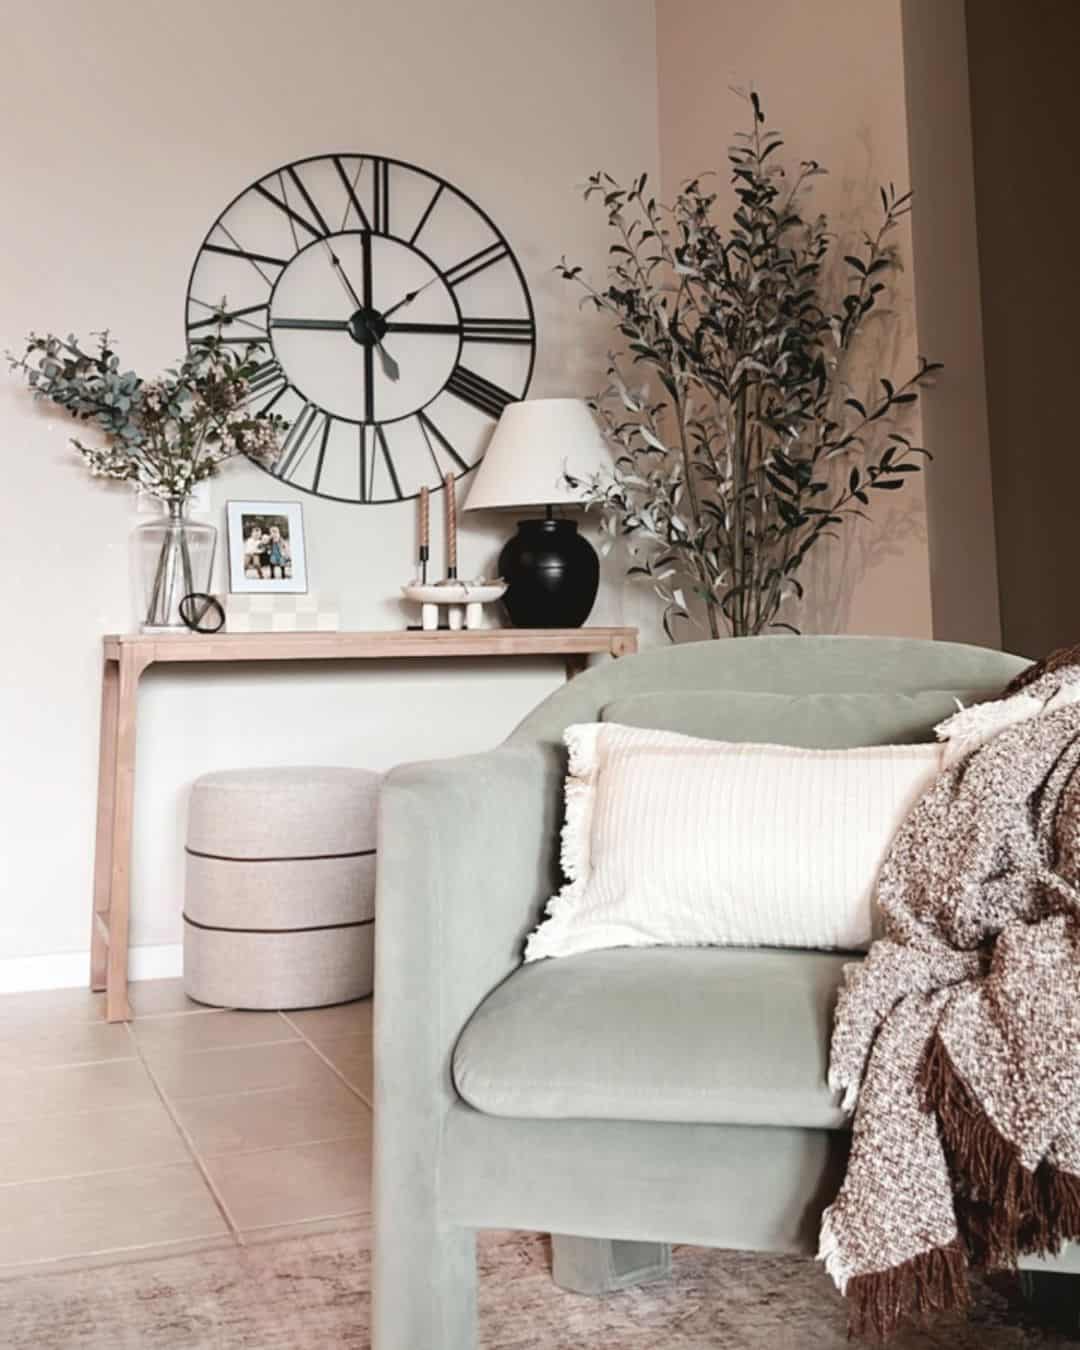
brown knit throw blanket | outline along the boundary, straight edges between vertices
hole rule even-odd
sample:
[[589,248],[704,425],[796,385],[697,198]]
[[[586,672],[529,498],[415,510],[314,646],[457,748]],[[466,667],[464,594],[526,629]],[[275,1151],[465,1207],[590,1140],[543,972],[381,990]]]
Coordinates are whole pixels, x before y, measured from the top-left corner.
[[[843,1188],[822,1220],[821,1257],[849,1303],[851,1334],[888,1336],[903,1324],[967,1305],[969,1263],[988,1269],[1013,1268],[1020,1253],[1053,1253],[1064,1239],[1080,1239],[1080,703],[1072,703],[1002,731],[939,777],[901,827],[880,873],[877,893],[885,931],[862,963],[847,968],[834,1025],[829,1081],[855,1109],[851,1152]],[[1065,683],[1080,681],[1080,652],[1066,665],[1051,658],[1007,689],[1048,700]]]

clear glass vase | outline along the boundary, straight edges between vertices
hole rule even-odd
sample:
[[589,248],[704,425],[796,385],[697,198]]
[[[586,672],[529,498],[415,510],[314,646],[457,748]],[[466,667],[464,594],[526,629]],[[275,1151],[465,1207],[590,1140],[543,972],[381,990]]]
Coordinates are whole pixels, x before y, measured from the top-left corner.
[[133,572],[135,580],[137,612],[142,631],[165,630],[186,630],[179,613],[179,605],[184,596],[193,593],[209,593],[217,536],[215,526],[187,519],[189,498],[172,498],[165,503],[163,517],[138,525],[132,534]]

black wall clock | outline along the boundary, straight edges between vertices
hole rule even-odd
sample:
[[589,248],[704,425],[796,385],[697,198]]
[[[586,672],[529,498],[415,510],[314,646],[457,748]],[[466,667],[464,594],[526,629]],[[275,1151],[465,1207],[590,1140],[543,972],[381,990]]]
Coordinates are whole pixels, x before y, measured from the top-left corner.
[[435,174],[397,160],[353,153],[306,158],[273,170],[239,194],[216,219],[197,254],[188,286],[186,320],[189,342],[213,332],[224,303],[224,339],[232,344],[264,339],[268,352],[251,385],[252,406],[275,409],[292,423],[272,473],[289,486],[337,500],[371,504],[400,501],[416,495],[422,486],[438,487],[447,471],[459,477],[479,462],[494,422],[507,403],[525,397],[534,367],[536,333],[532,303],[521,267],[491,218],[459,190]]

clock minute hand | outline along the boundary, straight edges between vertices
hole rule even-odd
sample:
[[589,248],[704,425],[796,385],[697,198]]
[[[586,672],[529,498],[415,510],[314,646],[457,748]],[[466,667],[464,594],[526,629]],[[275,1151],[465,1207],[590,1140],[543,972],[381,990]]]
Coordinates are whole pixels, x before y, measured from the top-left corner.
[[357,309],[364,308],[363,304],[352,285],[339,259],[327,240],[323,239],[322,241],[327,253],[332,267],[342,283],[350,299]]

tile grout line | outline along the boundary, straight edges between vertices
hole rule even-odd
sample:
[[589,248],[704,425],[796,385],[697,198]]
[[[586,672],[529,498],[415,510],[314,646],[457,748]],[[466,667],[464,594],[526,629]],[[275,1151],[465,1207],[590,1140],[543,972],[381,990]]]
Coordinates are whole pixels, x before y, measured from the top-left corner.
[[124,1055],[126,1056],[84,1060],[64,1061],[59,1063],[22,1065],[13,1064],[6,1066],[0,1062],[0,1076],[18,1076],[24,1074],[46,1073],[54,1071],[86,1068],[107,1064],[130,1063],[137,1059],[138,1055]]
[[127,1033],[160,1101],[182,1140],[184,1145],[204,1182],[236,1245],[243,1245],[239,1240],[239,1231],[224,1200],[197,1151],[189,1133],[178,1117],[150,1065],[142,1054],[130,1023],[125,1023]]
[[[327,1231],[327,1236],[335,1232],[352,1231],[359,1231],[369,1226],[372,1216],[370,1207],[366,1209],[355,1209],[319,1218],[298,1220],[284,1223],[260,1224],[244,1230],[243,1236],[249,1239],[256,1238],[261,1234],[272,1233],[278,1234],[285,1240],[304,1235],[299,1230],[316,1228],[328,1224],[335,1224],[339,1221],[353,1219],[366,1222],[359,1222],[350,1229],[336,1227]],[[321,1236],[323,1233],[312,1233],[312,1236]],[[267,1245],[262,1242],[257,1242],[252,1245]],[[293,1229],[298,1231],[290,1233]]]
[[[200,1049],[185,1049],[181,1047],[164,1047],[168,1049],[174,1049],[179,1056],[211,1055],[275,1045],[295,1043],[299,1039],[296,1035],[269,1040],[243,1041],[226,1045],[204,1047]],[[137,1056],[144,1062],[149,1062],[141,1050]],[[138,1038],[132,1033],[133,1040],[138,1046]]]
[[[370,1110],[374,1110],[373,1103],[355,1086],[344,1075],[320,1049],[317,1044],[308,1037],[299,1026],[290,1019],[287,1013],[278,1011],[280,1015],[287,1024],[295,1030],[300,1038],[352,1093],[360,1099]],[[327,1039],[346,1039],[346,1037]]]
[[[263,1095],[291,1091],[297,1091],[309,1085],[300,1083],[280,1082],[267,1087],[241,1088],[224,1091],[218,1091],[190,1096],[176,1097],[176,1102],[186,1107],[189,1104],[213,1102],[225,1098]],[[277,1044],[302,1044],[298,1040]]]
[[[101,1065],[138,1062],[147,1063],[143,1055],[138,1049],[134,1054],[96,1059],[84,1059],[44,1064],[12,1064],[6,1067],[0,1062],[0,1077],[88,1068]],[[302,1038],[295,1036],[267,1041],[242,1042],[233,1045],[205,1047],[199,1050],[181,1050],[179,1054],[188,1055],[222,1053],[238,1049],[255,1048],[270,1045],[292,1043]],[[140,1022],[160,1020],[189,1015],[163,1013],[139,1017]],[[137,1047],[137,1038],[132,1037]]]
[[227,1150],[223,1152],[210,1153],[206,1155],[207,1159],[251,1157],[266,1153],[287,1150],[297,1151],[333,1143],[346,1142],[364,1137],[364,1130],[342,1134],[332,1134],[313,1139],[305,1139],[290,1143],[278,1143],[249,1148]]
[[0,1117],[0,1131],[14,1127],[23,1126],[41,1121],[111,1115],[123,1112],[130,1112],[149,1109],[154,1103],[147,1101],[110,1106],[82,1108],[67,1108],[60,1110],[36,1111],[32,1114],[9,1117]]
[[[150,1012],[140,1012],[137,1007],[133,1007],[133,1011],[139,1021],[143,1022],[173,1017],[213,1015],[238,1010],[226,1008],[200,1006],[191,1008],[166,1009]],[[7,1027],[19,1030],[33,1030],[35,1023],[44,1024],[53,1024],[56,1017],[63,1014],[64,1008],[48,1012],[34,1013],[26,1016],[24,1026],[18,1026],[19,1016],[6,1022]],[[103,1005],[101,1010],[96,1010],[93,1016],[78,1019],[73,1025],[91,1027],[114,1024],[104,1022]],[[0,1007],[0,1018],[5,1010]]]
[[45,1176],[29,1177],[12,1181],[0,1182],[0,1192],[19,1187],[46,1186],[51,1184],[104,1176],[113,1176],[127,1172],[152,1171],[185,1166],[185,1162],[179,1158],[170,1162],[138,1163],[66,1173],[52,1174]]
[[177,1239],[166,1239],[160,1242],[128,1244],[113,1248],[100,1249],[84,1254],[55,1257],[35,1258],[28,1262],[19,1262],[0,1265],[0,1291],[5,1284],[29,1277],[62,1273],[77,1273],[110,1268],[128,1262],[124,1259],[132,1253],[146,1252],[149,1260],[167,1259],[171,1256],[193,1255],[234,1245],[231,1234],[217,1234],[200,1237]]

